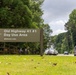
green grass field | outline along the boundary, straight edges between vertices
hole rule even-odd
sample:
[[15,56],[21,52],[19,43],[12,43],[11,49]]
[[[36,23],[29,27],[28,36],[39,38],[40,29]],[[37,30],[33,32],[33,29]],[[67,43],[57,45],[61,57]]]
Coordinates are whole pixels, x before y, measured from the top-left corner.
[[1,55],[0,58],[0,75],[76,75],[76,57],[70,56],[66,57],[68,56],[44,56],[42,57],[38,55],[19,55],[21,56],[17,55]]

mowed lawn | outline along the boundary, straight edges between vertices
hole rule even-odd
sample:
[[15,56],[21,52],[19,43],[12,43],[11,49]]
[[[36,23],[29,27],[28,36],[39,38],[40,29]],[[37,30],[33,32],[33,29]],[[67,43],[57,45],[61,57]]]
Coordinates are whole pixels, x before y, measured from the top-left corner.
[[72,56],[50,56],[46,55],[45,57],[45,55],[42,57],[38,55],[0,55],[0,75],[76,75],[76,57]]

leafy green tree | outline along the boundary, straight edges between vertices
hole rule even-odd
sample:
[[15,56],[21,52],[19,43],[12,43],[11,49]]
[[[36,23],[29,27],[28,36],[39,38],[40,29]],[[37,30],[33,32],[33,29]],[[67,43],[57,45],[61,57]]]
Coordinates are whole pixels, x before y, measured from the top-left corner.
[[71,53],[73,48],[72,45],[72,41],[70,35],[70,33],[68,32],[64,32],[66,33],[60,33],[59,35],[55,36],[53,36],[52,41],[53,39],[52,43],[56,46],[55,47],[58,51],[60,53],[64,53],[62,52],[67,51]]
[[[41,10],[41,6],[44,0],[0,0],[0,28],[43,28],[44,32],[44,48],[46,48],[47,43],[49,46],[50,42],[49,39],[50,41],[50,35],[49,35],[51,31],[49,27],[49,25],[44,24],[42,17],[43,13],[42,8]],[[40,44],[38,43],[6,43],[6,45],[16,45],[20,47],[29,47],[30,52],[33,53],[37,52],[38,54],[40,50]],[[34,49],[34,52],[33,51]]]
[[68,41],[66,37],[63,39],[62,38],[61,49],[61,53],[65,53],[63,52],[66,51],[70,52],[68,44]]
[[72,42],[73,46],[73,48],[76,44],[76,10],[75,8],[69,16],[69,19],[67,23],[66,22],[65,26],[68,32],[70,32],[71,35],[70,36],[72,39],[73,44]]
[[69,20],[68,21],[65,25],[65,27],[67,31],[66,33],[62,33],[57,36],[53,37],[53,41],[52,42],[54,43],[55,47],[59,52],[59,53],[63,53],[64,51],[65,50],[66,50],[72,53],[73,51],[74,46],[76,46],[76,10],[75,8],[69,16]]
[[65,36],[65,33],[60,33],[60,34],[52,37],[52,41],[51,41],[54,45],[55,49],[58,50],[59,54],[60,53],[64,52],[61,50],[64,49],[60,47],[62,47],[63,40]]
[[49,25],[47,24],[46,23],[43,27],[44,33],[44,48],[47,49],[45,48],[50,48],[52,43],[51,42],[51,36],[52,30],[51,30]]
[[28,6],[29,2],[29,0],[28,0],[28,4],[27,4],[26,0],[24,4],[23,0],[1,0],[0,3],[0,27],[3,28],[13,28],[11,27],[16,28],[31,28],[32,18],[32,13]]
[[32,12],[32,23],[33,21],[32,26],[34,28],[42,28],[43,23],[43,19],[42,18],[43,12],[41,8],[41,6],[44,0],[31,0],[30,7],[30,8]]

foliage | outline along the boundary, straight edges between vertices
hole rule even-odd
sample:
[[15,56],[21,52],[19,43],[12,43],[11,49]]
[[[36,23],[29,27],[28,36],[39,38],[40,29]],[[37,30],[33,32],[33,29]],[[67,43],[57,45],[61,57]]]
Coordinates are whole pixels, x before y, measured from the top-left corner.
[[11,27],[16,28],[24,28],[22,27],[26,28],[30,28],[32,26],[30,26],[32,22],[32,18],[31,20],[32,16],[32,13],[26,3],[25,5],[22,0],[9,0],[11,1],[7,0],[9,1],[5,0],[1,0],[3,1],[0,1],[1,5],[0,10],[1,11],[0,14],[0,27],[3,28],[13,28]]
[[75,8],[69,16],[69,19],[67,23],[65,25],[66,28],[69,33],[70,33],[70,37],[72,38],[72,42],[73,48],[76,44],[76,10]]
[[[41,8],[41,6],[44,0],[0,0],[0,28],[34,28],[32,29],[36,28],[40,28],[39,29],[43,28],[44,32],[44,48],[45,48],[48,46],[46,45],[50,43],[49,38],[50,40],[50,35],[49,35],[51,31],[51,29],[50,29],[48,24],[44,24],[44,20],[42,18],[43,12]],[[40,45],[39,43],[6,43],[7,45],[11,44],[9,45],[13,44],[13,45],[17,44],[15,45],[21,47],[27,47],[25,48],[31,47],[29,48],[30,52],[31,53],[35,53],[36,52],[39,53],[40,49]],[[34,49],[36,51],[34,52],[33,51]]]
[[51,36],[52,30],[51,30],[49,25],[47,24],[46,23],[43,27],[44,33],[44,48],[47,49],[45,48],[50,48],[51,44]]
[[72,41],[69,33],[67,32],[63,33],[61,33],[58,35],[52,37],[52,41],[51,41],[55,46],[55,48],[59,51],[57,52],[62,53],[67,50],[67,51],[71,53],[73,48],[72,45]]
[[[75,45],[76,45],[76,9],[74,9],[69,16],[69,20],[68,21],[65,25],[65,27],[67,31],[66,33],[59,34],[58,36],[54,36],[53,39],[52,43],[53,42],[55,46],[55,48],[60,52],[58,53],[63,53],[66,49],[67,51],[72,53]],[[54,38],[55,38],[55,39],[54,40]]]
[[64,40],[65,34],[66,33],[60,33],[60,34],[52,37],[52,41],[51,41],[54,45],[56,49],[56,51],[57,49],[59,53],[62,53],[61,48],[63,38]]

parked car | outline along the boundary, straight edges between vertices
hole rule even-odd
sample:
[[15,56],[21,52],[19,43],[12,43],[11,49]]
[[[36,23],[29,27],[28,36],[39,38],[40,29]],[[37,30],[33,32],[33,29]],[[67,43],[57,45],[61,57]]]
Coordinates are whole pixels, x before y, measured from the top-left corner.
[[76,50],[74,50],[74,56],[76,56]]
[[74,48],[74,56],[76,56],[76,45]]
[[64,55],[68,55],[70,53],[68,51],[64,51]]
[[57,55],[58,53],[58,51],[54,49],[53,50],[49,49],[51,50],[45,50],[44,54],[49,55]]

